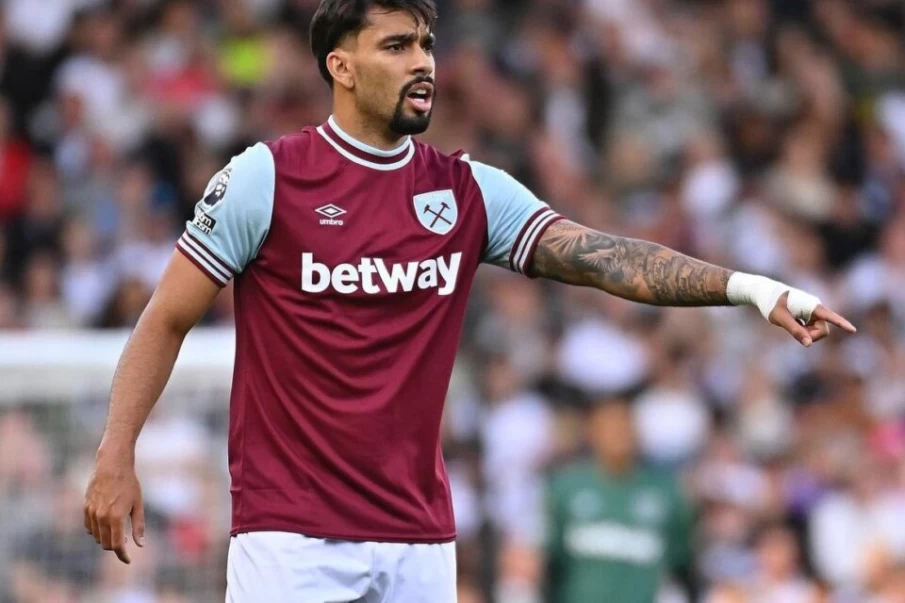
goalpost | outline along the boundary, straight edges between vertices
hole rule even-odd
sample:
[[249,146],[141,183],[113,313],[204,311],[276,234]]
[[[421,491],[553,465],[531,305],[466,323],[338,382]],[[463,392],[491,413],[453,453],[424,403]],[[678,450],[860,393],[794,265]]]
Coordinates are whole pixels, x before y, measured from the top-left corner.
[[109,391],[116,363],[130,333],[125,331],[0,332],[0,602],[68,603],[122,601],[181,603],[223,600],[229,511],[229,484],[226,461],[226,433],[235,344],[232,328],[195,328],[187,335],[169,383],[137,443],[136,464],[143,490],[147,526],[146,547],[139,550],[130,540],[131,566],[122,565],[112,553],[105,553],[83,529],[82,501],[106,415]]

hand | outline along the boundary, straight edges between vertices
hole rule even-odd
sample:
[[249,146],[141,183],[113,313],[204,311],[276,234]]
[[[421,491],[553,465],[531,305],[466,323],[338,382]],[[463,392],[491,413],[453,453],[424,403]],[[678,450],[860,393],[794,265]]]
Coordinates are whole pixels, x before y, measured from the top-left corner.
[[787,300],[789,293],[785,292],[778,300],[768,318],[771,323],[784,329],[806,347],[828,336],[830,331],[830,323],[850,333],[856,332],[855,328],[849,321],[819,303],[812,313],[807,324],[802,325],[788,309]]
[[122,563],[130,564],[131,559],[125,545],[127,541],[124,531],[126,515],[131,517],[133,539],[139,546],[143,546],[145,525],[141,490],[132,461],[112,460],[103,461],[99,458],[90,479],[85,497],[84,508],[85,528],[105,550],[113,550]]

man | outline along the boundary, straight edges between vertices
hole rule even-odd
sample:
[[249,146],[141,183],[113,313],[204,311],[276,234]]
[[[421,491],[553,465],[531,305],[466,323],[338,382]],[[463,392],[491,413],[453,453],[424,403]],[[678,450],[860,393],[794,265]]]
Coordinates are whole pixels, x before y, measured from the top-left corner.
[[650,603],[656,600],[658,589],[668,573],[687,579],[691,563],[691,513],[678,486],[670,476],[642,466],[637,460],[637,446],[631,411],[626,401],[616,400],[595,405],[591,410],[587,433],[594,457],[558,471],[551,479],[548,490],[547,572],[545,576],[547,603],[585,603],[591,601],[618,601],[622,603]]
[[85,499],[85,527],[103,547],[129,562],[123,519],[131,515],[133,538],[141,545],[144,535],[141,495],[133,464],[135,440],[168,378],[185,335],[204,314],[223,285],[235,276],[236,356],[230,408],[229,454],[233,510],[227,596],[233,602],[453,601],[455,596],[454,520],[439,441],[440,421],[472,277],[482,261],[529,275],[594,287],[640,302],[677,305],[754,304],[804,343],[815,341],[828,334],[827,321],[852,328],[807,294],[760,277],[738,274],[685,257],[655,244],[602,234],[563,219],[505,173],[459,154],[448,156],[411,138],[428,127],[435,93],[433,51],[435,10],[432,0],[323,0],[311,23],[311,46],[333,95],[333,114],[325,124],[247,149],[214,177],[121,358],[112,387],[109,416]]

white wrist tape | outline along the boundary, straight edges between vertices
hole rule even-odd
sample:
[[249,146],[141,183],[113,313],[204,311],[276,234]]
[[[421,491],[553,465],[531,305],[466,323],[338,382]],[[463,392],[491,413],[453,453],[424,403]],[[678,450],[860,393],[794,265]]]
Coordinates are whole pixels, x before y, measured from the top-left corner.
[[727,297],[732,305],[753,305],[758,308],[765,319],[769,319],[770,314],[783,294],[788,291],[787,306],[789,311],[796,319],[809,322],[813,312],[820,303],[819,298],[780,282],[762,276],[736,272],[730,276],[727,287]]

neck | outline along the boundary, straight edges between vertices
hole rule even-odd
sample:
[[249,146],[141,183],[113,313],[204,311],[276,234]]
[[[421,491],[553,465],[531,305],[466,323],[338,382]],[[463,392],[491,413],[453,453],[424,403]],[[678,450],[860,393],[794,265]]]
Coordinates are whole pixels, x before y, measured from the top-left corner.
[[343,110],[340,106],[335,106],[333,116],[334,123],[344,132],[360,142],[378,149],[388,151],[397,149],[404,141],[405,137],[392,132],[387,127],[379,128],[367,123],[358,112]]
[[634,468],[634,463],[632,457],[611,457],[607,458],[602,456],[597,459],[602,470],[607,474],[618,477],[625,477],[631,474]]

